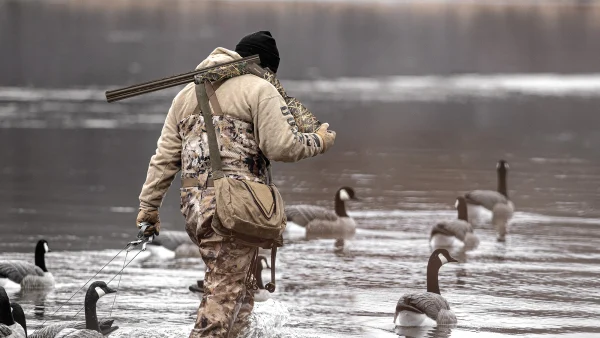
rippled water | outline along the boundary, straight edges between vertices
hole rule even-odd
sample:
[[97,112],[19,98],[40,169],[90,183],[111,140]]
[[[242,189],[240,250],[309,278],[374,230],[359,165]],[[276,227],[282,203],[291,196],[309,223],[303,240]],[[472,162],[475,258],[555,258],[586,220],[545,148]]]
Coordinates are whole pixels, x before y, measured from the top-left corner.
[[[356,218],[360,230],[341,252],[335,249],[332,240],[304,240],[302,232],[292,226],[289,239],[279,255],[278,288],[269,302],[257,303],[251,337],[477,337],[600,337],[600,184],[598,98],[570,94],[541,96],[530,92],[500,98],[474,94],[442,100],[371,100],[367,103],[318,99],[309,101],[313,110],[339,132],[335,147],[327,155],[294,164],[276,164],[276,180],[288,204],[303,203],[332,206],[334,193],[342,184],[354,187],[362,201],[348,204],[349,213]],[[11,101],[26,117],[7,118],[22,128],[0,128],[0,189],[0,259],[33,260],[33,245],[38,238],[47,238],[53,251],[47,255],[47,266],[57,279],[56,289],[44,294],[10,292],[10,298],[23,304],[31,328],[38,328],[44,321],[53,322],[73,316],[82,305],[84,291],[79,291],[67,307],[56,309],[135,236],[134,220],[137,198],[160,128],[160,119],[119,125],[142,110],[159,112],[160,107],[137,102],[113,117],[119,126],[75,128],[68,122],[110,112],[114,104],[57,98],[37,105],[32,98]],[[431,251],[427,241],[429,227],[439,220],[454,218],[454,199],[462,192],[478,188],[495,188],[495,163],[500,157],[509,160],[508,188],[517,208],[506,243],[498,243],[490,226],[482,225],[475,227],[482,244],[473,251],[452,253],[461,263],[444,265],[439,275],[441,291],[458,317],[457,327],[425,329],[394,327],[392,321],[396,303],[403,293],[424,291],[427,259]],[[197,259],[162,261],[141,254],[110,285],[119,289],[114,307],[112,294],[99,301],[100,318],[111,313],[120,329],[111,336],[185,337],[194,323],[199,299],[186,288],[203,276],[203,264]],[[180,215],[176,179],[160,211],[164,229],[181,230],[184,223]],[[95,278],[109,281],[123,266],[123,253]],[[32,128],[24,122],[31,115],[53,128]]]

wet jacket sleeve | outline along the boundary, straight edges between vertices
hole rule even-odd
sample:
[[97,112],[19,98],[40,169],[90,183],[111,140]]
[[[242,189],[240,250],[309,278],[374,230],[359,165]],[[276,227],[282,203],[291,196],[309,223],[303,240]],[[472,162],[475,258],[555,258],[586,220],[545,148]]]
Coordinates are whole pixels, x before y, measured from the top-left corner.
[[162,201],[176,174],[180,171],[181,165],[181,156],[182,140],[178,131],[178,117],[183,107],[182,101],[183,97],[179,94],[173,101],[168,113],[160,136],[157,143],[157,148],[149,163],[146,180],[142,188],[139,198],[141,209],[157,209],[161,206]]
[[286,103],[273,86],[267,85],[271,88],[266,88],[261,91],[256,109],[253,113],[253,120],[256,130],[256,136],[261,150],[267,158],[274,161],[287,162],[296,162],[303,159],[314,156],[322,152],[322,140],[316,133],[300,133],[294,119]]

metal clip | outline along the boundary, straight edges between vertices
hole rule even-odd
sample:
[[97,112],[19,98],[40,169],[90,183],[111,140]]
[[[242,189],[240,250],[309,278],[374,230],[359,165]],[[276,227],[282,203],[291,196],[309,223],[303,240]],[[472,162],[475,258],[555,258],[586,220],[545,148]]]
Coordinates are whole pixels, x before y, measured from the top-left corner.
[[154,235],[148,237],[144,235],[145,232],[147,228],[148,227],[152,225],[146,222],[139,223],[140,229],[138,233],[137,238],[139,239],[129,242],[126,248],[128,252],[132,250],[135,247],[140,244],[142,244],[141,252],[146,250],[146,246],[147,244],[152,242]]

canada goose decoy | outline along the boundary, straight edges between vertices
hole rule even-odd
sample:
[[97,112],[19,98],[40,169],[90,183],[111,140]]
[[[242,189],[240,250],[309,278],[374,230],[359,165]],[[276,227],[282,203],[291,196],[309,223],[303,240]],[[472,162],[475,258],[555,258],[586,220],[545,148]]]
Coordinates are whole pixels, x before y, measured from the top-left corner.
[[[262,302],[267,301],[270,297],[270,293],[266,289],[262,278],[262,274],[263,270],[270,269],[266,256],[258,255],[258,264],[256,264],[255,274],[256,282],[258,289],[254,291],[254,302]],[[204,280],[197,280],[197,283],[190,285],[188,289],[192,292],[196,294],[201,300],[203,296],[204,290]]]
[[[24,316],[22,309],[18,304],[12,307],[7,294],[4,288],[0,286],[0,337],[5,338],[26,338],[26,330],[23,323],[16,322],[16,318],[20,320],[25,317]],[[17,313],[13,313],[16,309]],[[18,313],[20,310],[21,314]]]
[[468,214],[473,216],[481,214],[482,208],[492,212],[492,225],[496,228],[498,241],[504,241],[507,230],[507,223],[512,218],[514,211],[514,203],[509,199],[506,178],[509,167],[508,163],[504,160],[500,160],[497,164],[497,170],[498,184],[497,191],[487,190],[476,190],[466,193],[465,196],[468,206]]
[[358,200],[353,189],[349,187],[342,187],[336,192],[335,199],[335,211],[323,207],[311,205],[296,205],[286,206],[285,210],[288,222],[292,222],[306,229],[306,237],[313,238],[328,238],[341,239],[353,237],[356,231],[356,222],[346,213],[345,202],[351,200]]
[[399,316],[399,326],[432,326],[450,324],[455,324],[457,321],[455,314],[451,311],[448,303],[440,293],[438,279],[438,272],[442,265],[451,262],[459,262],[452,257],[446,249],[436,249],[431,255],[428,262],[427,271],[427,292],[406,294],[401,297],[397,304],[394,319],[394,324]]
[[430,233],[430,242],[432,247],[447,247],[456,244],[456,239],[462,242],[465,247],[474,247],[479,244],[479,240],[473,231],[472,225],[468,221],[468,211],[466,199],[462,196],[458,196],[455,205],[458,215],[456,220],[440,222],[433,226]]
[[35,331],[29,338],[61,338],[65,337],[74,338],[102,338],[117,330],[119,326],[112,326],[114,320],[110,319],[106,319],[99,322],[97,317],[96,306],[98,300],[106,294],[115,293],[116,291],[107,286],[106,282],[100,281],[96,281],[90,285],[86,293],[85,300],[85,322],[81,321],[66,321],[49,325]]
[[162,259],[186,258],[189,257],[201,257],[199,249],[197,245],[193,243],[186,231],[161,231],[159,236],[154,237],[153,241],[146,246],[153,256]]
[[39,240],[36,246],[35,253],[35,264],[19,261],[0,261],[0,286],[7,288],[36,289],[48,288],[54,286],[54,277],[47,269],[45,263],[45,254],[50,251],[47,241],[43,240]]
[[13,317],[15,322],[19,324],[23,329],[24,331],[25,337],[27,337],[26,318],[24,311],[20,305],[20,304],[13,302],[12,301],[11,305]]

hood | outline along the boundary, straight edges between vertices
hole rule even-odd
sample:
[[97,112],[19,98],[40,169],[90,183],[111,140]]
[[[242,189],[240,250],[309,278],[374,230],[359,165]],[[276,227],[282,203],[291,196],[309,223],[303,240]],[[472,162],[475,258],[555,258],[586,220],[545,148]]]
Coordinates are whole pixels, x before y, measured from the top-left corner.
[[199,69],[213,66],[227,62],[228,62],[243,58],[239,54],[234,51],[221,47],[217,47],[213,52],[196,67],[196,69]]

